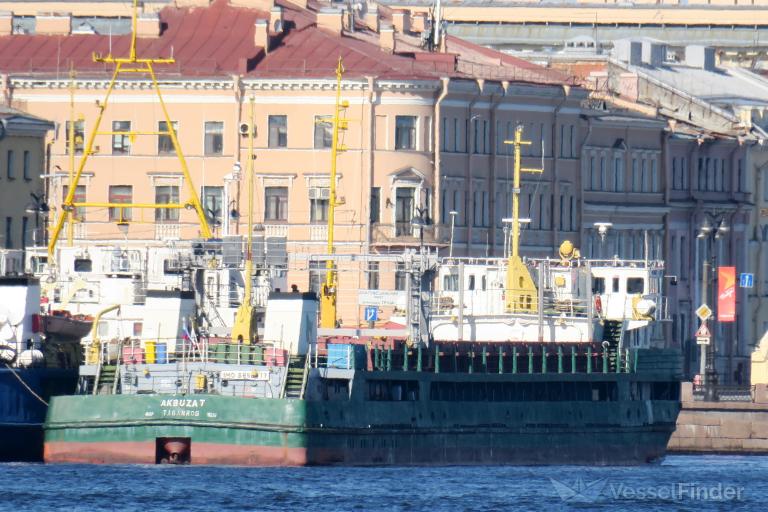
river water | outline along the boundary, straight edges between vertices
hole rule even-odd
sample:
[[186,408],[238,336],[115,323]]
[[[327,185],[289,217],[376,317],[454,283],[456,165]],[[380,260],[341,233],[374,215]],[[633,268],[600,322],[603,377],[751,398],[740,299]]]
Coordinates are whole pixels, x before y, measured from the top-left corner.
[[557,466],[547,467],[494,466],[483,467],[277,468],[142,466],[112,466],[9,464],[0,465],[0,510],[16,512],[29,511],[94,511],[99,510],[172,512],[218,511],[423,511],[598,510],[684,510],[707,511],[764,510],[768,501],[768,457],[728,456],[669,456],[662,464],[637,467],[602,467]]

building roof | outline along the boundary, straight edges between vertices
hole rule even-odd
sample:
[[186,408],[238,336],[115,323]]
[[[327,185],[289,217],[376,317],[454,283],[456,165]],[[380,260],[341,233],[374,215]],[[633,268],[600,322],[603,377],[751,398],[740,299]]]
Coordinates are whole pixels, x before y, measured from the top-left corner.
[[4,105],[0,105],[0,133],[4,134],[26,136],[37,136],[41,137],[45,135],[47,131],[52,130],[56,127],[52,122],[13,108]]
[[[164,58],[172,56],[176,62],[169,65],[156,65],[156,72],[162,76],[211,77],[236,74],[253,77],[310,78],[333,78],[339,56],[343,59],[346,78],[374,77],[388,79],[436,79],[447,76],[454,77],[518,80],[549,83],[563,81],[563,76],[530,63],[450,37],[450,45],[462,52],[460,56],[428,53],[398,41],[395,54],[380,48],[378,34],[362,27],[353,33],[338,34],[317,26],[316,13],[282,0],[277,1],[283,10],[284,32],[273,36],[273,48],[268,52],[255,44],[254,27],[256,20],[269,18],[269,13],[263,10],[231,6],[227,0],[215,0],[209,7],[179,7],[169,5],[158,13],[163,30],[158,37],[137,38],[137,52],[141,57]],[[95,34],[47,35],[37,34],[0,36],[0,72],[28,75],[55,75],[65,77],[70,64],[80,76],[106,76],[111,70],[110,66],[93,62],[92,54],[123,56],[128,54],[131,35]],[[473,65],[462,67],[462,61]],[[409,37],[397,34],[402,39]]]

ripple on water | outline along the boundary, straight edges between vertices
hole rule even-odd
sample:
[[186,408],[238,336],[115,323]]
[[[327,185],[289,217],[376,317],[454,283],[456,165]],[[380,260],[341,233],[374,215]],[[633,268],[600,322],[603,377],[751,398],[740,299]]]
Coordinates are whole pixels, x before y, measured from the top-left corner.
[[[636,467],[531,466],[338,468],[249,468],[215,467],[45,465],[37,464],[0,464],[0,508],[14,512],[64,511],[69,512],[109,510],[152,512],[252,511],[302,511],[323,509],[330,511],[442,511],[577,510],[616,510],[747,511],[763,509],[768,493],[768,457],[728,456],[670,456],[662,464]],[[740,499],[728,499],[723,494],[726,489],[740,490]],[[687,489],[682,496],[663,495],[676,486]]]

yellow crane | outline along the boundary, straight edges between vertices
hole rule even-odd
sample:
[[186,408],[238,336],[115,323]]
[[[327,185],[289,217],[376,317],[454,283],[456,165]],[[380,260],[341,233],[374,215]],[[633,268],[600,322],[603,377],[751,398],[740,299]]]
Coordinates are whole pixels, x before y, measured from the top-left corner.
[[[174,58],[142,58],[137,56],[136,47],[138,0],[133,0],[132,30],[128,57],[115,57],[110,54],[104,57],[98,54],[92,55],[95,62],[114,65],[113,73],[103,100],[98,103],[99,113],[85,145],[81,159],[69,183],[68,192],[62,203],[62,209],[54,225],[48,247],[49,261],[53,261],[53,253],[66,219],[69,218],[72,226],[72,213],[77,207],[110,208],[176,209],[193,208],[196,212],[202,238],[211,238],[212,234],[194,184],[192,180],[174,128],[161,93],[153,65],[174,63]],[[89,157],[94,154],[94,141],[99,136],[128,136],[131,141],[138,135],[169,136],[183,174],[189,198],[185,203],[124,203],[102,202],[75,202],[76,189]],[[151,78],[152,88],[156,93],[165,121],[166,129],[148,132],[135,130],[99,131],[101,122],[116,84],[121,75],[125,73],[147,75]],[[73,163],[74,155],[73,135],[70,135],[70,162]],[[74,124],[70,131],[74,133]]]
[[[341,99],[341,86],[344,69],[341,57],[339,57],[336,73],[337,84],[335,105],[334,109],[331,154],[330,187],[328,213],[328,233],[327,252],[329,256],[334,255],[334,237],[335,207],[341,204],[337,200],[336,188],[337,170],[337,161],[338,153],[346,150],[345,146],[339,142],[339,132],[348,129],[348,120],[341,116],[349,106],[349,102]],[[320,306],[320,328],[335,328],[337,319],[336,311],[337,307],[337,276],[336,265],[330,257],[326,262],[326,278],[321,287]]]

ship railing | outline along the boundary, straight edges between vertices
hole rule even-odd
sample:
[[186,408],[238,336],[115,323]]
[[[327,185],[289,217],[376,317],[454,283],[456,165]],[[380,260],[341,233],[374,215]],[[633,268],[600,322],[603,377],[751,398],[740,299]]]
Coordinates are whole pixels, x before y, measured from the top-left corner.
[[[664,269],[664,260],[625,259],[616,257],[615,258],[605,259],[582,258],[569,260],[567,264],[571,266],[579,267],[584,266],[588,261],[591,267],[626,267],[639,268]],[[487,267],[491,267],[506,268],[508,261],[506,258],[478,257],[444,257],[440,259],[440,266],[443,267],[457,266],[461,263],[468,266],[473,265]],[[540,263],[544,263],[548,265],[557,265],[561,264],[563,260],[556,258],[541,258],[523,257],[523,262],[532,268],[538,268]]]
[[318,343],[310,345],[309,355],[311,369],[350,369],[393,372],[406,371],[442,373],[532,374],[600,374],[633,373],[637,371],[638,349],[605,347],[601,344],[553,344],[489,343],[485,345],[433,342],[431,347],[427,348],[420,345],[410,346],[406,343],[379,340],[362,346],[365,350],[351,351],[349,360],[329,359],[328,345]]
[[[471,316],[490,315],[508,315],[512,313],[507,312],[504,297],[506,290],[491,290],[487,293],[468,290],[463,293],[463,315]],[[584,318],[589,316],[590,312],[589,300],[565,295],[558,297],[547,295],[542,295],[542,315],[547,316],[563,316],[577,318]],[[431,312],[440,315],[459,315],[459,292],[453,291],[438,291],[433,294],[430,302]],[[529,313],[536,315],[538,311],[538,305],[534,304]]]

